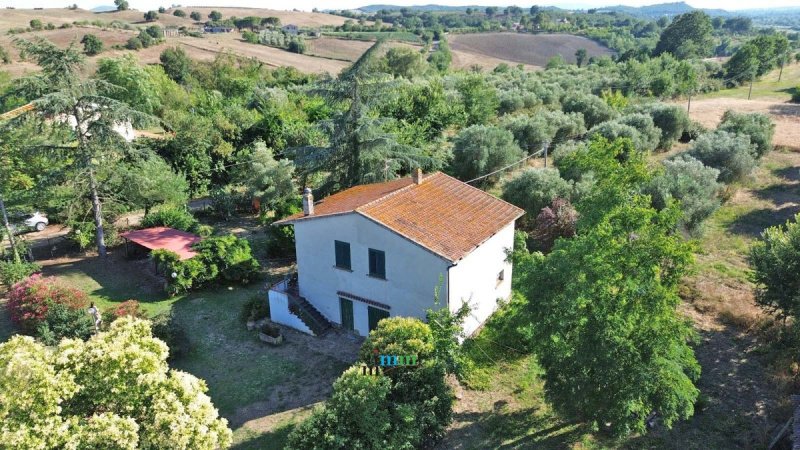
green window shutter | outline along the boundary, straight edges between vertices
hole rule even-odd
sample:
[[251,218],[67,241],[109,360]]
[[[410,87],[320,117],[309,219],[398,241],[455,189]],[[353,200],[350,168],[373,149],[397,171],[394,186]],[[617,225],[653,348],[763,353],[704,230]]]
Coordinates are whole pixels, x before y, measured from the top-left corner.
[[378,250],[373,249],[369,249],[368,253],[369,255],[369,275],[375,277],[382,278],[386,279],[385,262],[385,252]]
[[342,327],[344,330],[353,331],[354,329],[354,325],[353,304],[351,300],[339,297],[340,304],[341,320]]
[[350,244],[348,243],[336,240],[335,243],[335,265],[340,268],[351,269]]
[[368,315],[369,329],[370,331],[374,330],[377,326],[378,322],[382,319],[390,317],[390,313],[387,311],[370,306],[368,306]]

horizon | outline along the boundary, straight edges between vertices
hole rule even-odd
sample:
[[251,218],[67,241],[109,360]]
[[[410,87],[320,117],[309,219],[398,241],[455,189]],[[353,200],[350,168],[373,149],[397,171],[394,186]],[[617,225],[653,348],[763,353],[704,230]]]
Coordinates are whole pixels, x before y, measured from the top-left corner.
[[[333,2],[317,0],[271,1],[246,0],[226,1],[216,0],[213,5],[186,5],[181,8],[203,7],[268,9],[289,11],[293,10],[310,11],[315,8],[322,10],[356,9],[370,5],[417,6],[433,5],[450,6],[520,6],[527,9],[534,5],[546,7],[558,7],[564,9],[583,9],[616,6],[627,6],[638,7],[669,3],[679,3],[679,1],[667,1],[661,2],[649,0],[612,1],[600,0],[585,0],[573,2],[546,1],[542,2],[517,2],[502,0],[470,1],[451,0],[431,1],[400,0],[390,1],[337,0]],[[684,2],[695,8],[710,9],[720,9],[730,11],[755,10],[765,10],[792,7],[800,7],[798,0],[772,0],[768,7],[756,7],[748,0],[697,0]],[[20,9],[47,8],[63,8],[71,2],[67,0],[5,0],[0,3],[0,7],[12,7]],[[156,10],[160,7],[170,7],[171,3],[167,1],[151,0],[129,0],[130,8],[142,11]],[[88,10],[104,6],[113,6],[113,0],[86,0],[74,2],[81,8]]]

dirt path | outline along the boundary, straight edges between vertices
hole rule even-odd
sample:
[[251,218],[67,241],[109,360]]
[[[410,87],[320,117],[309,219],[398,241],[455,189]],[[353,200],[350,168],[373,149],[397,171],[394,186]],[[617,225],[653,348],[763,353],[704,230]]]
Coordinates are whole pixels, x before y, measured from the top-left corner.
[[776,125],[774,141],[774,145],[796,148],[800,148],[800,104],[796,104],[765,100],[753,100],[726,98],[711,98],[713,99],[692,100],[690,115],[691,119],[699,122],[709,128],[716,127],[725,111],[732,110],[739,112],[759,112],[769,114],[774,120]]

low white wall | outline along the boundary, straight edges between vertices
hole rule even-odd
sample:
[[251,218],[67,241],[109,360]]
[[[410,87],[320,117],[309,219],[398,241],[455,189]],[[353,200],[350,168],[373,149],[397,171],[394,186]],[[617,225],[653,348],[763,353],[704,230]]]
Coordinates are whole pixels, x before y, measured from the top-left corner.
[[270,317],[273,322],[288,326],[302,332],[312,335],[315,335],[309,327],[298,317],[289,311],[287,294],[279,291],[269,290],[268,297],[270,308]]

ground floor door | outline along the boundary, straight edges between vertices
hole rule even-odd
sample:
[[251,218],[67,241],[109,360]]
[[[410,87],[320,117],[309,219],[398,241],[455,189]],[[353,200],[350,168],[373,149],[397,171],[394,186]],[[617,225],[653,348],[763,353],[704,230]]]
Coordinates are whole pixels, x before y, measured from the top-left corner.
[[371,331],[376,328],[378,323],[381,319],[388,318],[390,315],[388,311],[370,306],[368,306],[368,316],[369,330]]
[[354,322],[353,305],[352,301],[344,298],[339,297],[340,304],[341,322],[343,330],[354,331]]

